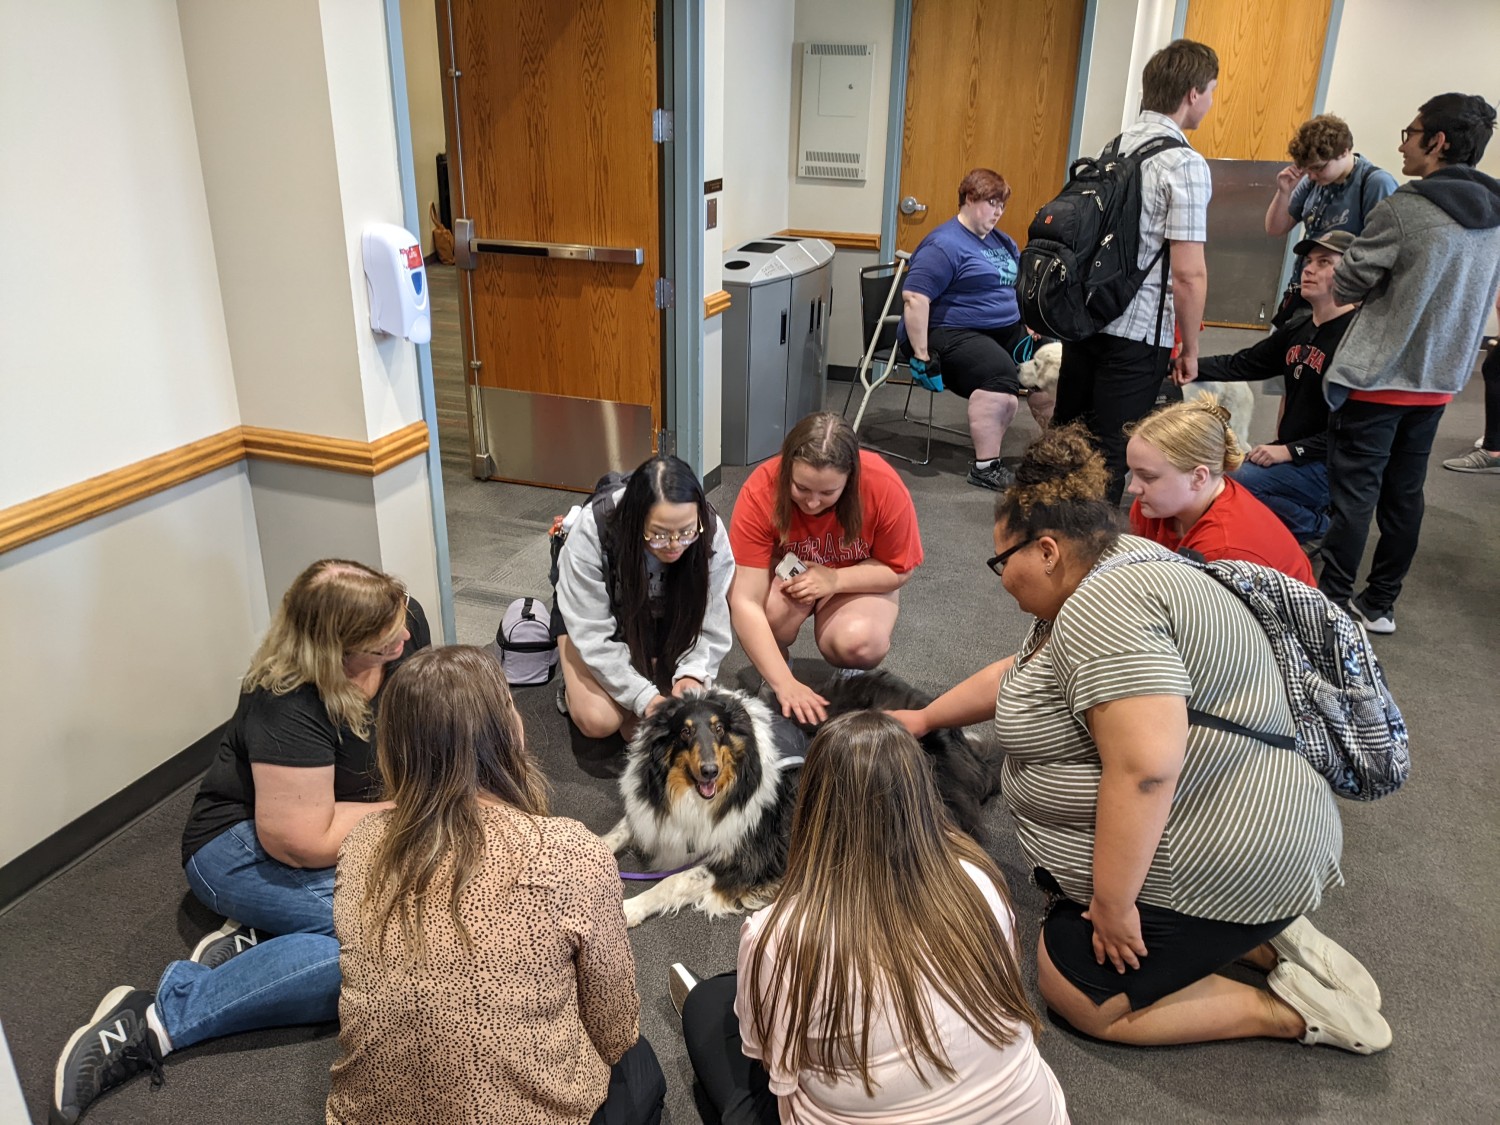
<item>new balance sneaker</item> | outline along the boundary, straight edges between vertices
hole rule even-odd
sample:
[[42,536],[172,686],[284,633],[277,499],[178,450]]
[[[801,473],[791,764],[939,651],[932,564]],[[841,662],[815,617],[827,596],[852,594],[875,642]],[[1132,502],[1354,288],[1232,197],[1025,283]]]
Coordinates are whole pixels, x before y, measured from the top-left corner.
[[1349,602],[1349,608],[1352,616],[1363,625],[1370,634],[1392,634],[1397,630],[1393,609],[1376,610],[1363,600],[1363,596],[1357,596]]
[[994,491],[1006,491],[1014,482],[1014,474],[996,458],[985,466],[981,468],[977,462],[972,463],[966,479],[969,484]]
[[220,929],[205,936],[197,945],[190,956],[190,960],[211,968],[216,968],[251,947],[267,936],[250,927],[231,919],[226,921]]
[[1453,471],[1467,473],[1500,474],[1500,455],[1493,455],[1481,447],[1476,447],[1463,456],[1446,460],[1442,462],[1444,468]]
[[56,1070],[53,1102],[49,1114],[49,1125],[73,1125],[99,1095],[141,1073],[151,1071],[153,1087],[163,1081],[160,1049],[147,1022],[147,1011],[154,999],[153,993],[123,985],[106,994],[87,1023],[75,1031],[61,1052]]

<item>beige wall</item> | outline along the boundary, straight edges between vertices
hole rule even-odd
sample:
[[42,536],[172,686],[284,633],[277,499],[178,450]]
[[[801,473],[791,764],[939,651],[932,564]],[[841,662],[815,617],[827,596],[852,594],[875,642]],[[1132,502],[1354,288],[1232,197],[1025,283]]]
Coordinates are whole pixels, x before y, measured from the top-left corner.
[[0,507],[9,506],[237,425],[239,417],[175,6],[168,0],[123,4],[61,2],[5,6],[0,12],[0,221],[9,268],[0,272]]
[[434,0],[401,0],[400,6],[412,149],[418,208],[421,216],[421,238],[425,254],[434,253],[428,207],[439,200],[435,157],[446,149],[442,99],[442,80],[438,44],[438,27]]
[[[421,417],[414,346],[371,334],[358,236],[368,222],[402,222],[383,8],[360,0],[269,0],[249,6],[222,0],[141,0],[123,5],[65,1],[0,7],[0,203],[8,247],[24,264],[0,281],[0,508],[245,423],[361,440],[379,438]],[[0,790],[0,865],[13,859],[193,743],[231,714],[239,678],[281,592],[299,568],[321,555],[348,554],[401,575],[440,623],[426,459],[413,459],[374,479],[285,466],[237,463],[0,556],[0,606],[12,644],[0,648],[1,764],[10,783]]]
[[[1423,0],[1418,16],[1408,0],[1345,0],[1325,108],[1349,122],[1358,150],[1400,179],[1399,132],[1416,114],[1417,107],[1437,93],[1458,92],[1483,95],[1492,105],[1500,100],[1500,67],[1495,58],[1500,38],[1500,4],[1492,0]],[[1488,174],[1500,176],[1500,140],[1492,140],[1479,167]]]
[[791,118],[791,66],[794,18],[794,0],[723,0],[724,16],[723,88],[724,94],[723,129],[724,190],[719,214],[724,247],[777,232],[789,226],[788,204],[791,173],[788,138]]

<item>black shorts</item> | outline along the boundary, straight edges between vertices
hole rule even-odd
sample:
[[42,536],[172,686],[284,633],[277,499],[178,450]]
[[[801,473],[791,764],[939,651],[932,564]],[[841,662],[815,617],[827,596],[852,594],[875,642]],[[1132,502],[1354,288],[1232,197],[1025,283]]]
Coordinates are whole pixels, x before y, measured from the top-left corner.
[[[978,390],[1017,395],[1021,389],[1014,349],[1028,334],[1023,323],[1019,322],[993,329],[930,327],[928,333],[929,354],[938,355],[944,387],[965,399]],[[911,354],[909,344],[902,344],[903,359]]]
[[[1092,942],[1093,926],[1081,916],[1087,908],[1059,894],[1049,894],[1049,905],[1042,925],[1048,955],[1060,973],[1098,1005],[1123,991],[1136,1012],[1238,960],[1285,929],[1294,918],[1249,925],[1198,918],[1148,904],[1138,904],[1142,937],[1149,954],[1139,959],[1141,967],[1118,973],[1107,958],[1103,966],[1095,960]],[[1038,868],[1037,883],[1045,889],[1052,876]]]

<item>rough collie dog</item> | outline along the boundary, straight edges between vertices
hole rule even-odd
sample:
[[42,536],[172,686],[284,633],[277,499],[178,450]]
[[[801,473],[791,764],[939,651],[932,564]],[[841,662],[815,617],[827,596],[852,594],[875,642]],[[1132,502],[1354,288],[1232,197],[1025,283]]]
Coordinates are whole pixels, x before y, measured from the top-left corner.
[[[696,862],[696,866],[669,874],[623,904],[628,926],[691,906],[713,917],[761,907],[773,900],[785,869],[792,814],[807,735],[756,699],[738,692],[715,688],[666,703],[640,725],[627,750],[627,765],[620,784],[626,814],[604,839],[616,855],[632,846],[653,870],[671,870]],[[998,770],[979,757],[960,731],[937,731],[922,740],[932,759],[938,787],[961,829],[979,834],[979,806],[998,786]],[[860,709],[921,707],[931,699],[888,673],[874,673],[831,682],[822,692],[830,701],[830,717]]]
[[1252,445],[1250,437],[1255,407],[1255,392],[1246,382],[1228,382],[1196,381],[1182,387],[1184,399],[1190,401],[1203,395],[1210,394],[1231,414],[1231,425],[1243,451],[1248,452]]

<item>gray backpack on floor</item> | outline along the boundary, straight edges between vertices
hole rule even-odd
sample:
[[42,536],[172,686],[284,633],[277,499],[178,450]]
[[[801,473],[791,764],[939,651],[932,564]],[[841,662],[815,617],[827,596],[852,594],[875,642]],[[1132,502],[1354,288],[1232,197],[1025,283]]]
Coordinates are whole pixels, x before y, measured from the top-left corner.
[[514,599],[507,608],[491,649],[499,657],[508,683],[513,686],[541,685],[552,679],[558,658],[557,644],[550,630],[550,609],[544,600],[525,597]]

